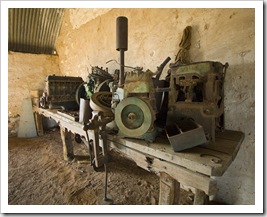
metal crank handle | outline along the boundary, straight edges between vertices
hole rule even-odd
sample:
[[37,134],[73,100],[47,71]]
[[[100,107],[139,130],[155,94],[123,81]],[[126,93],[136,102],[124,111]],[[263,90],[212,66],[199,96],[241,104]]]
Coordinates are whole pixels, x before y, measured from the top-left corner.
[[171,59],[170,57],[167,57],[164,61],[159,67],[162,71],[163,69],[166,65]]
[[163,69],[166,65],[171,59],[170,57],[167,57],[162,64],[158,67],[157,66],[157,70],[154,74],[156,75],[156,78],[154,79],[159,80],[160,77],[163,70]]

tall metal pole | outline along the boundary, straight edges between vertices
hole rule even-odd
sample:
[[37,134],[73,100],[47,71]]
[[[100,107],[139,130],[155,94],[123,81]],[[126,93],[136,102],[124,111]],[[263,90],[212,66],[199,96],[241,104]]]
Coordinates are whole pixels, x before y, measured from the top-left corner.
[[124,73],[124,51],[127,51],[128,47],[128,21],[127,17],[119,16],[121,17],[117,17],[116,24],[116,50],[120,51],[120,71],[119,82],[119,86],[123,86],[125,78]]

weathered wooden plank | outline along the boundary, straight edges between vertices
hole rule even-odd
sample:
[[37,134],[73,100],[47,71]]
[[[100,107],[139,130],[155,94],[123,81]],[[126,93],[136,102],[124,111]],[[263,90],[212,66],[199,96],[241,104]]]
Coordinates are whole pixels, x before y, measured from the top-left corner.
[[243,141],[244,137],[245,136],[243,132],[230,130],[225,130],[221,132],[216,132],[216,138],[227,139],[225,140],[230,140],[238,142]]
[[182,184],[190,186],[194,188],[200,189],[208,195],[214,195],[217,190],[216,184],[216,180],[214,180],[209,177],[199,173],[191,171],[187,169],[177,165],[167,162],[146,154],[120,144],[109,140],[108,144],[115,149],[120,151],[130,157],[134,161],[135,161],[137,165],[144,169],[159,175],[159,172],[164,172],[168,174]]
[[[189,150],[185,150],[184,153],[187,154],[187,158],[191,160],[191,164],[190,164],[186,166],[185,167],[192,170],[206,175],[215,176],[222,176],[231,163],[233,158],[229,155],[221,152],[216,152],[212,150],[204,148],[199,147],[195,147]],[[203,170],[197,170],[198,167],[195,166],[195,164],[207,165],[210,169],[210,173],[204,173]]]
[[36,128],[38,136],[40,136],[44,135],[43,124],[42,119],[42,115],[38,114],[40,113],[34,112],[34,116],[35,120]]
[[239,141],[230,140],[223,138],[216,138],[216,141],[211,143],[203,148],[204,148],[218,152],[225,153],[223,154],[227,154],[230,156],[231,156],[232,161],[234,160],[239,150],[243,140],[241,137]]
[[179,204],[180,190],[180,183],[176,180],[174,179],[164,172],[160,172],[160,188],[159,201],[159,205],[175,205]]
[[208,200],[208,196],[205,194],[206,193],[198,189],[197,188],[195,193],[194,200],[194,205],[202,205],[207,204]]
[[61,140],[62,138],[63,148],[63,157],[65,161],[69,161],[74,159],[73,147],[71,139],[71,134],[65,127],[61,126],[60,125]]
[[37,112],[42,115],[48,118],[51,118],[55,120],[56,122],[62,126],[63,126],[73,133],[75,134],[75,133],[86,137],[85,131],[83,129],[83,124],[70,120],[70,119],[58,114],[57,115],[57,110],[51,110],[40,108],[38,108],[34,106],[33,109],[36,113]]
[[[242,140],[242,133],[237,133],[238,137],[235,137],[235,134],[230,131],[225,131],[219,134],[219,138],[216,138],[216,142],[210,144],[206,146],[200,147],[200,146],[185,150],[181,152],[174,152],[167,138],[157,138],[155,142],[151,144],[149,144],[142,140],[132,139],[127,139],[121,138],[115,135],[108,135],[108,139],[120,143],[127,147],[138,150],[142,152],[150,155],[170,162],[197,172],[202,173],[206,175],[217,176],[221,176],[225,171],[231,163],[235,157],[240,147]],[[47,117],[51,117],[56,121],[73,133],[76,133],[82,136],[86,137],[85,132],[81,123],[70,120],[58,114],[57,115],[57,110],[50,110],[39,108],[35,108],[37,111]],[[223,138],[228,138],[228,136],[235,139],[230,140],[222,139]]]
[[[219,176],[224,173],[225,168],[227,168],[232,161],[232,157],[230,155],[223,153],[214,151],[206,148],[196,147],[180,152],[174,152],[170,145],[166,145],[168,141],[161,138],[156,140],[153,144],[148,144],[144,141],[135,139],[123,139],[114,135],[113,136],[109,135],[108,140],[116,142],[128,147],[156,157],[189,169],[206,175]],[[215,163],[214,159],[220,159],[220,163]]]

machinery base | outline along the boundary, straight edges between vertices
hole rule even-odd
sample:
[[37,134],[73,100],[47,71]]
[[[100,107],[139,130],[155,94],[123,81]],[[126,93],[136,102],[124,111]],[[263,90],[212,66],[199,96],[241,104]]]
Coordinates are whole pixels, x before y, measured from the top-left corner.
[[119,136],[126,138],[133,138],[145,140],[147,142],[152,143],[159,134],[159,130],[156,128],[155,128],[150,132],[144,133],[143,135],[136,137],[138,136],[128,136],[124,134],[119,130],[118,135]]

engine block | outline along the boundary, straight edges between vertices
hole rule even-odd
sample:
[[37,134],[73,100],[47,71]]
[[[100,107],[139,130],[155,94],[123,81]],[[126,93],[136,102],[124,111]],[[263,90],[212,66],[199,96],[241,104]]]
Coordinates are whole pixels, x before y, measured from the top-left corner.
[[188,118],[192,119],[203,126],[207,139],[212,141],[215,140],[215,131],[224,129],[224,81],[226,70],[228,63],[224,65],[220,62],[206,61],[204,62],[198,62],[186,65],[181,65],[177,67],[170,68],[170,87],[168,111],[167,120],[167,124],[172,124],[179,120]]

